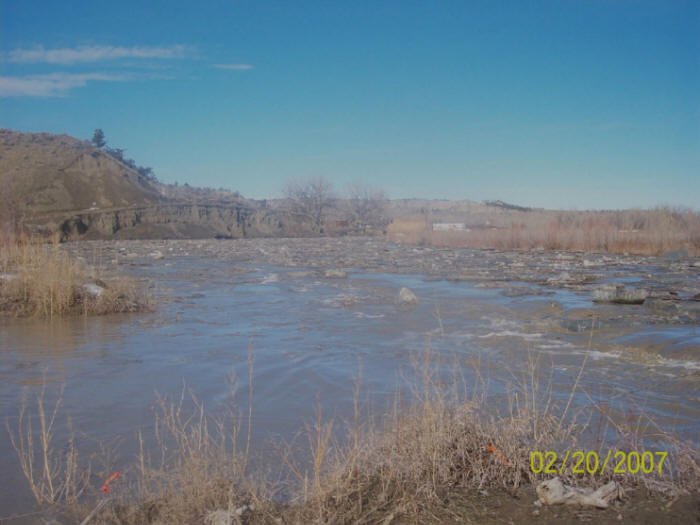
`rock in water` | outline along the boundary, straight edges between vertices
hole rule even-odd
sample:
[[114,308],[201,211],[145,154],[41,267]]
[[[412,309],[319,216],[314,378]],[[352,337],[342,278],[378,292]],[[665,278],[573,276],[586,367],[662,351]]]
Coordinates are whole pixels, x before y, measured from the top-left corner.
[[550,277],[547,279],[547,283],[550,284],[567,283],[571,281],[572,281],[572,276],[567,272],[561,272],[560,274],[556,276]]
[[348,273],[343,270],[339,269],[329,269],[324,272],[324,276],[327,278],[346,278]]
[[650,293],[645,289],[626,288],[624,285],[616,284],[604,285],[592,291],[592,300],[595,302],[606,302],[618,304],[642,304]]
[[621,496],[621,488],[617,482],[613,481],[595,490],[588,488],[579,488],[566,485],[557,477],[540,483],[536,488],[536,492],[539,498],[538,503],[546,505],[571,504],[585,506],[592,506],[600,508],[608,508],[608,502]]
[[664,315],[673,314],[677,314],[680,310],[680,308],[676,301],[658,298],[654,298],[650,297],[644,301],[644,307],[649,309],[655,313]]
[[414,292],[408,288],[402,287],[399,293],[399,302],[404,305],[414,305],[418,304],[418,299]]

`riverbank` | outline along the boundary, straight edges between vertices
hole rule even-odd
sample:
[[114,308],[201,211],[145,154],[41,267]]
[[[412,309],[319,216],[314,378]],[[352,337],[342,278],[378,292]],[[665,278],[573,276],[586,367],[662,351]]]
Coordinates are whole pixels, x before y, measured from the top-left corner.
[[[156,311],[125,315],[55,319],[1,319],[0,344],[6,350],[0,364],[2,417],[18,436],[18,408],[25,401],[30,415],[39,386],[47,382],[46,414],[51,414],[60,386],[65,384],[63,407],[70,418],[54,435],[59,460],[74,442],[80,462],[91,464],[90,476],[74,476],[85,483],[74,506],[48,505],[58,523],[80,521],[105,497],[111,498],[98,519],[114,523],[200,523],[213,512],[234,513],[233,521],[272,523],[347,522],[543,522],[692,520],[697,500],[697,368],[696,259],[616,256],[595,254],[451,250],[404,246],[361,238],[66,243],[60,249],[107,272],[155,282]],[[621,483],[626,497],[604,509],[534,506],[536,484],[555,475],[533,474],[529,454],[539,449],[563,456],[568,452],[669,452],[661,480],[655,472],[626,475],[561,473],[567,484],[594,489],[613,479]],[[8,443],[0,456],[3,485],[11,491],[0,495],[4,515],[36,509]],[[594,290],[616,284],[648,293],[641,305],[593,302]],[[120,472],[106,495],[100,489],[113,472]],[[229,403],[228,389],[236,390],[236,405]]]
[[[21,422],[17,433],[10,431],[20,459],[35,494],[52,497],[40,502],[54,523],[81,521],[90,514],[89,522],[109,524],[205,523],[218,525],[236,523],[488,523],[632,523],[691,522],[700,516],[700,459],[694,446],[658,428],[648,414],[640,413],[638,421],[613,420],[603,404],[570,411],[570,401],[579,385],[574,383],[569,401],[554,402],[550,391],[533,380],[547,373],[536,360],[519,376],[505,404],[491,400],[481,388],[470,389],[456,369],[450,379],[438,372],[437,357],[427,350],[414,358],[416,382],[411,399],[397,400],[391,412],[367,418],[360,415],[361,387],[355,392],[356,417],[346,421],[325,417],[319,407],[315,419],[304,424],[296,447],[279,445],[267,460],[279,467],[273,472],[257,470],[249,448],[251,436],[245,410],[216,417],[207,412],[191,391],[184,389],[179,399],[159,399],[155,408],[156,448],[147,452],[142,446],[134,461],[113,471],[94,469],[95,464],[110,465],[107,457],[94,457],[87,463],[77,449],[55,446],[50,432],[41,431],[35,447],[25,438],[32,430]],[[636,467],[596,467],[597,471],[577,474],[573,461],[569,467],[557,463],[555,474],[546,474],[531,458],[534,451],[555,451],[562,457],[568,451],[586,450],[600,454],[651,450],[652,443],[662,446],[668,457],[648,473]],[[615,493],[600,504],[552,505],[541,497],[538,486],[556,476],[569,486],[593,490],[609,482],[617,483]],[[595,439],[591,426],[602,417],[612,433]],[[31,410],[41,419],[47,410],[42,397]],[[591,471],[590,461],[581,468]]]

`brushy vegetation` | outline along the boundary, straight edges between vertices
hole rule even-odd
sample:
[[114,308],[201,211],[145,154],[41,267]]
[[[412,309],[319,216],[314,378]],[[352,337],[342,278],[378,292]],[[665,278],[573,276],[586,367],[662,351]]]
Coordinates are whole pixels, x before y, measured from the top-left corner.
[[[634,419],[620,418],[593,402],[585,409],[570,403],[579,388],[577,380],[567,401],[555,403],[537,357],[531,358],[528,369],[508,389],[509,393],[500,402],[486,397],[477,373],[476,388],[468,389],[457,371],[449,378],[439,372],[435,356],[428,351],[414,360],[419,374],[411,398],[401,402],[398,394],[393,409],[376,423],[360,416],[360,387],[356,388],[356,415],[338,441],[337,422],[324,420],[321,413],[306,428],[303,455],[280,449],[280,459],[273,461],[287,471],[286,482],[275,482],[256,475],[250,467],[250,407],[246,434],[240,417],[218,418],[210,416],[192,394],[173,401],[159,400],[156,419],[154,453],[147,453],[141,433],[138,439],[140,452],[134,465],[123,469],[123,477],[103,494],[85,489],[86,469],[79,471],[73,467],[77,453],[71,452],[63,467],[55,458],[66,456],[60,448],[51,448],[52,439],[44,438],[47,426],[42,423],[35,448],[39,461],[26,461],[32,445],[25,444],[31,431],[21,419],[18,430],[10,429],[20,460],[34,493],[44,494],[46,486],[61,487],[62,500],[50,502],[72,518],[95,517],[95,522],[121,524],[166,523],[383,523],[400,522],[431,523],[465,520],[448,503],[455,493],[464,498],[488,489],[514,492],[543,478],[530,472],[529,453],[533,450],[603,450],[612,447],[622,450],[641,449],[651,439],[669,452],[669,461],[663,475],[614,475],[624,486],[642,485],[674,495],[698,488],[700,466],[696,450],[657,428],[644,413]],[[563,475],[570,484],[598,484],[613,478],[613,474],[598,477]],[[594,439],[593,422],[598,420],[616,439]],[[39,404],[38,421],[45,421],[43,405]]]
[[7,234],[0,238],[0,312],[20,316],[36,316],[51,317],[75,314],[102,314],[140,311],[151,307],[149,296],[135,280],[123,277],[105,277],[97,269],[86,265],[68,255],[55,237],[51,243],[41,239]]
[[36,502],[41,505],[51,505],[59,503],[73,505],[78,503],[78,499],[88,486],[90,474],[89,469],[79,468],[78,453],[72,438],[61,449],[62,453],[57,453],[56,444],[56,418],[62,403],[62,391],[52,407],[47,407],[45,399],[46,390],[44,382],[41,391],[37,394],[31,415],[26,403],[20,408],[17,432],[12,431],[8,426],[10,442],[17,454],[21,470],[27,480],[29,487]]
[[700,214],[691,210],[666,207],[660,207],[650,210],[592,211],[561,211],[496,209],[487,216],[480,217],[480,224],[472,225],[466,220],[467,231],[432,231],[432,222],[429,217],[415,217],[396,220],[389,228],[389,237],[397,241],[441,246],[511,250],[528,250],[535,249],[622,253],[641,255],[659,255],[676,250],[683,250],[692,256],[700,255]]

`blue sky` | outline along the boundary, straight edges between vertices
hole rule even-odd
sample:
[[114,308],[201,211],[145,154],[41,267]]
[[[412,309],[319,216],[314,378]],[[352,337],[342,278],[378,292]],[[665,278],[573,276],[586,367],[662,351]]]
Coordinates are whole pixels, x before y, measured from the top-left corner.
[[556,208],[620,208],[667,204],[700,207],[700,2],[608,0],[379,2],[149,1],[67,1],[15,2],[0,0],[0,126],[25,131],[50,131],[88,139],[97,126],[105,131],[108,141],[144,165],[152,166],[161,180],[230,188],[254,198],[279,196],[287,179],[325,175],[339,187],[359,179],[385,189],[391,197],[499,199],[520,204]]

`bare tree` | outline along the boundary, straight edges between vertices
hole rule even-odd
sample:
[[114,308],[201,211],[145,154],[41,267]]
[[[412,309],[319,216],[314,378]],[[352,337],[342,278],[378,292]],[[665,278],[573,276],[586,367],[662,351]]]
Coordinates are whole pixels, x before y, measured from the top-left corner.
[[300,219],[309,223],[314,233],[323,233],[323,226],[328,210],[332,208],[335,202],[335,196],[332,184],[329,180],[323,177],[314,177],[299,181],[292,181],[287,184],[284,190],[284,193],[289,202],[289,208],[291,213]]
[[387,197],[383,190],[371,186],[360,182],[352,182],[347,188],[348,202],[353,219],[357,227],[362,233],[366,233],[368,229],[375,228],[381,228],[387,224],[386,211]]

